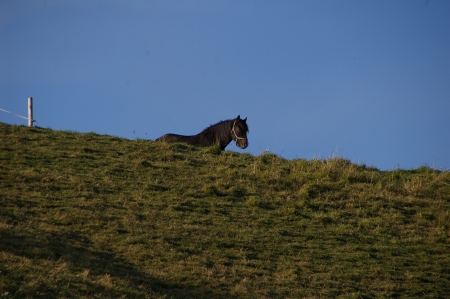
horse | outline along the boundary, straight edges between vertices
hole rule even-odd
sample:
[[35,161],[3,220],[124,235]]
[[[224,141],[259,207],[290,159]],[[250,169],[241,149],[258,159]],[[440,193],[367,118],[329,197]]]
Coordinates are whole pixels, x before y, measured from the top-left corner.
[[236,142],[236,145],[243,149],[247,148],[248,144],[247,134],[249,130],[247,123],[247,117],[242,120],[238,114],[237,118],[218,122],[217,124],[212,125],[205,129],[197,135],[186,136],[175,134],[166,134],[156,139],[155,141],[171,143],[174,142],[182,142],[199,147],[207,147],[213,145],[218,145],[222,151],[232,140]]

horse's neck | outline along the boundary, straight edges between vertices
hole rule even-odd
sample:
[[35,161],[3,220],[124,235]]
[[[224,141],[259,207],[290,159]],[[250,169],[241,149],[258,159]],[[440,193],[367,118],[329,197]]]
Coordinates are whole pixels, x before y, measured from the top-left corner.
[[218,126],[215,130],[214,135],[215,141],[220,143],[220,146],[224,149],[232,140],[230,124],[230,121],[226,121],[222,123],[218,125]]

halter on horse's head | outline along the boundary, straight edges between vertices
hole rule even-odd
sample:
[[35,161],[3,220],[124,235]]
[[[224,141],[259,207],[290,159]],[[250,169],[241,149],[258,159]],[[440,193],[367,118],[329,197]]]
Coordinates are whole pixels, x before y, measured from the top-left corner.
[[231,132],[232,132],[232,138],[236,143],[236,145],[243,149],[247,148],[248,144],[247,134],[249,130],[247,124],[246,125],[247,116],[245,119],[241,119],[239,114],[237,118],[233,120],[233,124]]

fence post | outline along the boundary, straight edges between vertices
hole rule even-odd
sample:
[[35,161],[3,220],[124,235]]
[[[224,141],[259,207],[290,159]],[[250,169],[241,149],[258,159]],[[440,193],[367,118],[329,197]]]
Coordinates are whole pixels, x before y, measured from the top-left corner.
[[33,127],[33,101],[32,97],[29,97],[28,100],[28,125],[29,127]]

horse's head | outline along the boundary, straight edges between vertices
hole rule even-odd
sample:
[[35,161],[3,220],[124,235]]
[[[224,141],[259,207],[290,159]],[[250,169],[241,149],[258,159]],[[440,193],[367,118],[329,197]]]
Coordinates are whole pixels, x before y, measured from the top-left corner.
[[236,145],[243,149],[247,148],[248,144],[247,134],[249,131],[246,121],[247,121],[247,116],[245,119],[241,119],[239,114],[237,118],[233,120],[232,134],[232,138],[236,143]]

